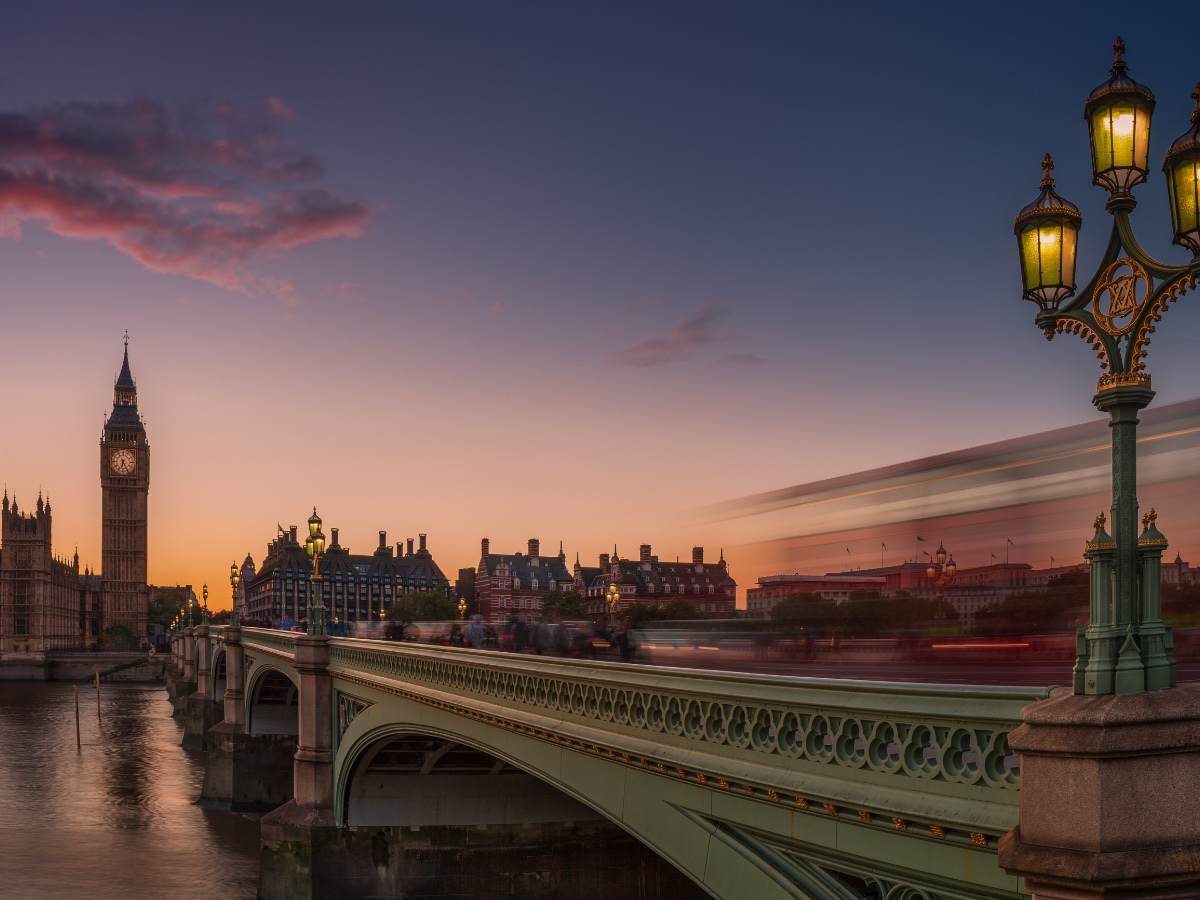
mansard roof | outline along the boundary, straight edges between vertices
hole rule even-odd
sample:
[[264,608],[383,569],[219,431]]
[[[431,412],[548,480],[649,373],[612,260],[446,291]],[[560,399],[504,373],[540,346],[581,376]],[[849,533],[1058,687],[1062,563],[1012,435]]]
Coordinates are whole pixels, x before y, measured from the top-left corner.
[[[540,582],[553,580],[557,582],[572,581],[573,577],[567,569],[564,557],[558,555],[531,557],[520,552],[513,554],[489,554],[481,558],[488,576],[495,575],[497,569],[502,563],[506,565],[512,577],[521,579],[523,584],[530,583],[536,577]],[[534,558],[539,562],[536,566],[533,562]]]
[[[392,555],[386,548],[369,555],[351,553],[348,548],[339,544],[330,544],[321,559],[321,576],[326,579],[347,579],[365,577],[379,577],[386,580],[423,580],[428,583],[448,583],[446,577],[427,549],[408,555]],[[277,570],[280,575],[307,578],[311,575],[312,567],[311,561],[298,541],[292,541],[289,533],[282,533],[268,547],[268,552],[255,578],[256,583],[274,575]]]
[[[634,559],[616,559],[619,584],[636,585],[639,593],[662,593],[663,584],[692,586],[712,584],[716,589],[736,588],[736,582],[729,574],[726,564],[722,561],[710,563],[670,562],[660,562],[655,556],[647,563]],[[587,586],[594,588],[606,588],[612,573],[611,567],[581,568],[581,578]]]

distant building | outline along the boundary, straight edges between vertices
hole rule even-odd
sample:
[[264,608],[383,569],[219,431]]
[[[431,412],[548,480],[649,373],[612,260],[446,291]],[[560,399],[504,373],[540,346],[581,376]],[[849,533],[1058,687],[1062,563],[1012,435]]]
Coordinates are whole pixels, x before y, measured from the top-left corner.
[[456,600],[460,599],[465,601],[472,610],[475,606],[477,597],[476,590],[476,567],[459,568],[454,588],[454,596]]
[[685,600],[693,604],[699,614],[733,616],[736,603],[736,583],[729,574],[723,551],[718,562],[705,563],[703,547],[693,547],[692,562],[664,562],[654,555],[650,544],[641,544],[637,560],[620,558],[615,549],[611,556],[607,553],[600,554],[598,567],[584,567],[576,560],[574,575],[575,586],[587,597],[589,614],[596,619],[609,613],[607,599],[609,586],[615,583],[620,593],[616,614],[621,615],[637,604],[664,605],[674,600]]
[[476,610],[486,622],[496,623],[515,618],[522,621],[538,621],[541,617],[543,597],[549,592],[574,590],[574,580],[566,567],[566,557],[561,544],[557,556],[541,556],[539,538],[530,538],[527,545],[527,553],[493,554],[490,550],[490,540],[485,537],[481,539],[481,557],[475,573]]
[[747,589],[747,615],[754,618],[769,618],[773,609],[784,599],[799,597],[831,601],[839,605],[849,600],[851,594],[859,592],[869,592],[882,595],[887,587],[887,579],[881,576],[847,575],[795,575],[764,576],[758,579],[758,587]]
[[922,599],[942,598],[953,607],[962,625],[969,628],[973,625],[979,610],[1001,603],[1012,594],[1045,590],[1054,579],[1067,575],[1087,572],[1086,564],[1080,564],[1042,569],[1035,569],[1027,563],[1001,563],[969,568],[959,568],[951,581],[939,587],[926,574],[927,566],[922,563],[907,562],[900,565],[832,573],[825,577],[867,576],[883,578],[886,583],[881,593],[883,597],[893,597],[902,593]]
[[239,580],[234,599],[235,608],[240,619],[249,616],[249,605],[247,599],[247,592],[249,585],[253,583],[256,573],[256,568],[251,554],[247,553],[239,569]]
[[1162,581],[1163,585],[1188,586],[1200,583],[1200,568],[1193,568],[1177,553],[1174,561],[1162,563]]
[[[387,542],[387,532],[379,531],[379,545],[371,555],[353,554],[339,542],[339,528],[332,528],[330,542],[321,561],[322,590],[327,622],[378,621],[398,596],[428,589],[448,592],[450,583],[431,556],[425,534],[419,535],[419,547],[414,550],[414,539],[407,539],[407,548],[399,541],[393,549]],[[249,622],[278,622],[285,618],[297,623],[306,621],[311,595],[312,564],[297,536],[298,528],[293,525],[286,531],[280,528],[277,537],[268,544],[265,557],[255,573],[246,582],[246,617]],[[242,567],[253,567],[253,560],[248,556]]]
[[70,560],[54,555],[52,549],[52,506],[39,495],[34,511],[24,514],[5,492],[0,503],[0,656],[42,656],[49,651],[93,647],[98,639],[101,608],[101,583],[99,577],[80,569],[78,552]]

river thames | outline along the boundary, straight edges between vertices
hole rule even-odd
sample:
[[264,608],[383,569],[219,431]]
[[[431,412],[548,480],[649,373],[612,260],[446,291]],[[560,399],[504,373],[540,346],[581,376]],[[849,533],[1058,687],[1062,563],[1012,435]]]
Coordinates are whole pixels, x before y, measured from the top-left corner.
[[143,897],[200,898],[254,898],[258,879],[258,823],[256,818],[203,809],[195,804],[203,782],[203,758],[181,749],[182,725],[172,718],[165,690],[151,686],[103,684],[98,724],[95,689],[89,684],[79,686],[82,748],[76,748],[74,686],[69,683],[0,683],[0,859],[4,860],[0,897],[21,898],[85,897],[89,900],[132,900]]

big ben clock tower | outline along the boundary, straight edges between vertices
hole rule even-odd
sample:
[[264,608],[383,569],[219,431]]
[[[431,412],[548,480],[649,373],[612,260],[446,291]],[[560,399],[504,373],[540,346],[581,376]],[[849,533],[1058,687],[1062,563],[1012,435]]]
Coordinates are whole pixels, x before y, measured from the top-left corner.
[[130,369],[128,355],[128,336],[126,332],[123,364],[115,384],[113,409],[105,424],[100,447],[100,467],[102,494],[102,535],[103,629],[122,624],[140,641],[148,635],[149,595],[147,583],[147,508],[149,477],[149,448],[144,426],[138,412],[136,388]]

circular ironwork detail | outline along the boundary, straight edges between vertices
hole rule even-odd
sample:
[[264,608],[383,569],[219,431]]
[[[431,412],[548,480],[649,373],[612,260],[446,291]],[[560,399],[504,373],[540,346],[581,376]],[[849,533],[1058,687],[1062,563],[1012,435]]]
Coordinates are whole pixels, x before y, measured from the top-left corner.
[[1108,266],[1102,274],[1095,292],[1093,302],[1093,314],[1100,327],[1108,334],[1115,337],[1123,335],[1132,330],[1140,312],[1151,294],[1152,284],[1148,273],[1137,261],[1129,257],[1122,257]]

